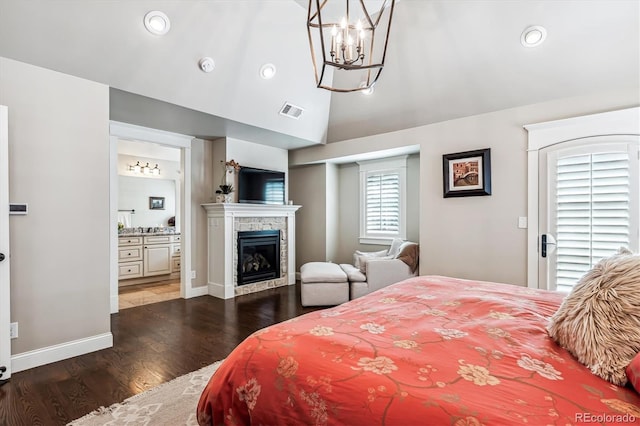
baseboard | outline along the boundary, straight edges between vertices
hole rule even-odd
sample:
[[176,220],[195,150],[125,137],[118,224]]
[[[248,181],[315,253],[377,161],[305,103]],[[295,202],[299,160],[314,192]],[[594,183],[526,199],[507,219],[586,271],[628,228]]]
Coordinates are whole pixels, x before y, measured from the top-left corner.
[[208,294],[215,297],[223,299],[228,299],[236,297],[233,292],[229,292],[229,294],[225,294],[226,287],[222,284],[209,282],[208,285]]
[[205,286],[201,286],[193,288],[187,288],[187,289],[185,297],[186,299],[205,295],[209,295],[209,289],[207,285],[203,285]]
[[72,341],[18,354],[11,357],[11,365],[13,373],[55,362],[92,352],[113,346],[113,336],[111,332],[106,333]]
[[300,272],[296,272],[295,275],[296,280],[299,281],[301,280],[301,274]]
[[118,313],[119,311],[119,296],[116,294],[115,296],[111,296],[110,301],[110,312],[111,314]]

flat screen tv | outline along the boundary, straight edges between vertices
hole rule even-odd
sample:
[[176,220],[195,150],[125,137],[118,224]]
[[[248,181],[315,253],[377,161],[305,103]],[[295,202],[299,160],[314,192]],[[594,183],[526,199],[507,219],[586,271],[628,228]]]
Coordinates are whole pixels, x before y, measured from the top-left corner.
[[283,172],[246,167],[242,167],[239,172],[238,177],[238,201],[242,203],[267,204],[285,204],[285,173]]

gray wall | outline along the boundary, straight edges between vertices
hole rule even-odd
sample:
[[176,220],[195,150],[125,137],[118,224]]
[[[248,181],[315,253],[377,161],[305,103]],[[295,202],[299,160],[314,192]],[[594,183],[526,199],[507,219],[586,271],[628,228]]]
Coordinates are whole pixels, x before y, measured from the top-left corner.
[[[296,271],[304,263],[312,261],[331,261],[335,263],[352,263],[354,250],[371,251],[385,249],[389,246],[359,244],[359,166],[355,163],[339,164],[323,163],[314,165],[308,165],[290,169],[289,182],[289,190],[294,203],[302,205],[296,216]],[[419,206],[420,168],[419,155],[410,155],[407,164],[407,239],[416,242],[419,238]]]
[[11,322],[19,322],[19,338],[12,340],[12,355],[110,332],[109,279],[109,105],[108,88],[100,84],[0,57],[0,103],[9,107],[9,160],[10,202],[29,203],[29,215],[10,217],[11,271]]
[[289,194],[294,204],[303,206],[296,213],[296,271],[299,271],[301,265],[311,261],[325,261],[327,253],[327,236],[326,195],[327,189],[326,164],[319,164],[290,169],[289,174]]
[[191,239],[192,270],[196,271],[196,278],[191,280],[192,289],[207,285],[208,257],[208,246],[207,237],[208,233],[207,214],[201,204],[213,202],[215,189],[218,185],[219,174],[214,174],[218,170],[212,167],[213,148],[214,144],[210,141],[196,139],[191,142],[191,186],[191,222],[192,226]]
[[[623,90],[606,92],[515,108],[378,135],[292,151],[289,158],[290,166],[363,153],[420,144],[420,205],[419,212],[420,274],[436,274],[525,285],[527,269],[526,230],[517,228],[518,217],[527,215],[527,135],[523,125],[631,107],[640,104],[640,95],[636,91]],[[493,195],[489,196],[443,199],[442,194],[442,154],[491,147]],[[298,185],[304,187],[312,177],[300,174]],[[341,195],[341,211],[348,211],[342,204],[352,197]],[[349,229],[353,226],[344,222],[341,215],[340,229]],[[341,192],[347,193],[349,184],[341,181]],[[322,195],[308,199],[318,199],[317,205],[323,209]],[[305,246],[313,246],[315,242],[307,240]],[[306,204],[305,209],[315,209],[314,205]]]
[[[339,171],[339,242],[336,257],[338,263],[352,263],[354,250],[373,251],[388,249],[388,245],[359,244],[359,167],[357,163],[340,164]],[[419,242],[419,236],[420,178],[420,156],[416,154],[408,157],[407,162],[407,186],[406,219],[407,223],[406,234],[406,240]]]

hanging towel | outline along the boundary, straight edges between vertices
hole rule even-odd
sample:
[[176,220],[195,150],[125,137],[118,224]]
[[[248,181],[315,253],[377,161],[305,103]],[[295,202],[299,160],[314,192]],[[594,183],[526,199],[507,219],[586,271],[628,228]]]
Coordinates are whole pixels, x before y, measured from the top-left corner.
[[127,228],[131,227],[131,212],[118,212],[118,222],[123,224],[125,228]]

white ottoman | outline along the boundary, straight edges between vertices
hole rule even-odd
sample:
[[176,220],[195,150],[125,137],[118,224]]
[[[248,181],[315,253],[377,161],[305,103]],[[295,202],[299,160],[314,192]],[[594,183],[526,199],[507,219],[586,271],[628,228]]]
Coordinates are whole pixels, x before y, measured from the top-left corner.
[[338,264],[326,262],[310,262],[303,265],[300,270],[301,276],[301,302],[303,306],[322,306],[337,305],[345,302],[349,300],[349,287],[347,275]]

